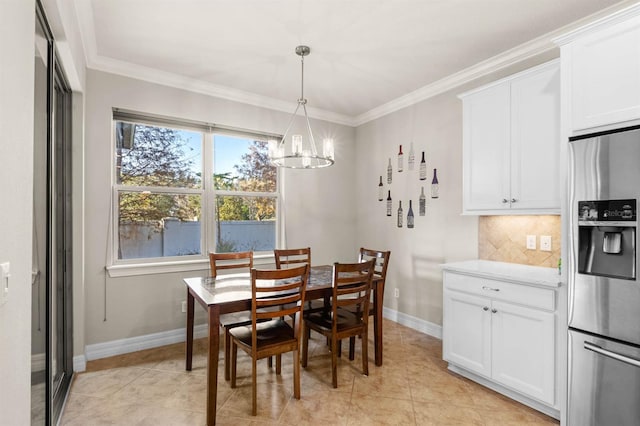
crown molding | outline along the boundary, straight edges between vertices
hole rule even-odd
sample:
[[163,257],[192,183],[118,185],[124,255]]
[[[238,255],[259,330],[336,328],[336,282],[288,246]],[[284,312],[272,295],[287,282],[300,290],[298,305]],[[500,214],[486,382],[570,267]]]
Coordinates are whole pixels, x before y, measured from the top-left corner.
[[560,46],[567,44],[579,37],[591,33],[600,29],[604,26],[614,25],[636,17],[640,15],[640,3],[636,2],[627,7],[615,11],[611,13],[596,19],[593,19],[574,29],[554,39],[553,42]]
[[[227,100],[283,112],[290,114],[295,110],[295,102],[289,102],[219,85],[214,84],[139,65],[98,56],[91,59],[88,64],[89,68],[175,88]],[[312,118],[350,126],[354,126],[352,117],[308,106],[307,109],[310,117]]]
[[548,34],[516,47],[435,82],[384,104],[360,115],[355,118],[355,125],[359,126],[373,120],[446,92],[483,76],[503,69],[527,59],[547,52],[558,47],[553,44]]
[[637,0],[629,0],[612,6],[520,45],[444,78],[377,107],[354,118],[355,126],[359,126],[376,119],[466,84],[476,79],[491,73],[496,72],[525,60],[548,52],[558,48],[557,43],[565,37],[584,28],[588,28],[593,25],[599,25],[612,19],[620,20],[631,14],[637,15],[640,10]]
[[[577,34],[604,23],[620,20],[631,14],[636,15],[640,9],[637,1],[627,0],[534,39],[430,84],[395,99],[356,116],[351,116],[308,106],[309,117],[352,127],[356,127],[461,86],[479,78],[558,48],[558,44],[564,42]],[[213,84],[179,75],[104,57],[98,55],[93,23],[93,12],[90,1],[75,0],[76,8],[87,68],[107,72],[232,101],[288,113],[293,112],[293,103],[240,90]]]

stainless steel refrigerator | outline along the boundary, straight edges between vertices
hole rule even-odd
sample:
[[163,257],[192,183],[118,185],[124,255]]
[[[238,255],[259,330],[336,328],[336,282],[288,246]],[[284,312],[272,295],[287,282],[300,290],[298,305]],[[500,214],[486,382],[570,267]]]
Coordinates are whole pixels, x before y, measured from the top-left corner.
[[569,342],[568,425],[573,426],[596,425],[640,425],[640,285],[636,271],[638,263],[637,236],[637,209],[640,196],[640,126],[581,137],[571,138],[569,144],[570,171],[569,236]]

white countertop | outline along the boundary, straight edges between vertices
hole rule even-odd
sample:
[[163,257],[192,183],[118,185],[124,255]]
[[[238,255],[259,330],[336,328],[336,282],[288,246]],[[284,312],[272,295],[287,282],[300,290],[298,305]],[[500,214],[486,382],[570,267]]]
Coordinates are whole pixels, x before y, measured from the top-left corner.
[[561,278],[558,272],[557,268],[541,267],[510,263],[482,260],[471,260],[465,261],[442,264],[441,267],[444,271],[450,271],[484,278],[505,280],[512,282],[556,288],[561,286]]

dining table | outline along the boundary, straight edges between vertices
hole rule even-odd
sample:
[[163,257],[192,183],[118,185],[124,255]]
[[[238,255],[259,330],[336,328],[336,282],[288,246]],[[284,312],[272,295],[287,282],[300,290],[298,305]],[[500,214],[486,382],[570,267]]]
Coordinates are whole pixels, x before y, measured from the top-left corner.
[[[207,425],[215,425],[217,393],[220,334],[220,315],[251,310],[252,295],[251,286],[251,278],[249,273],[219,275],[215,277],[195,277],[183,279],[187,289],[186,361],[186,371],[192,371],[194,324],[194,310],[196,301],[207,311],[208,336],[206,417]],[[305,294],[305,300],[325,299],[331,296],[333,275],[333,267],[329,265],[311,266]],[[384,281],[381,277],[374,275],[372,282],[372,287],[374,310],[374,330],[375,364],[381,367],[383,350],[382,336]]]

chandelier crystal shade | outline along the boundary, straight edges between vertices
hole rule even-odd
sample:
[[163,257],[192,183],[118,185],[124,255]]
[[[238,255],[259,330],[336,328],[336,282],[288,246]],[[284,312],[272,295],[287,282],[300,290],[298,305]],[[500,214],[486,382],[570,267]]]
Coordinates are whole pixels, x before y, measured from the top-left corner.
[[[322,151],[318,152],[306,109],[307,99],[304,98],[304,57],[310,53],[310,48],[306,46],[297,46],[294,52],[301,57],[301,96],[297,101],[297,105],[281,140],[269,140],[269,157],[272,163],[279,167],[302,169],[309,169],[327,167],[334,164],[334,144],[332,138],[325,138],[322,142]],[[303,128],[306,135],[300,134],[289,134],[295,121],[304,121],[295,128]],[[300,110],[304,115],[299,115]]]

